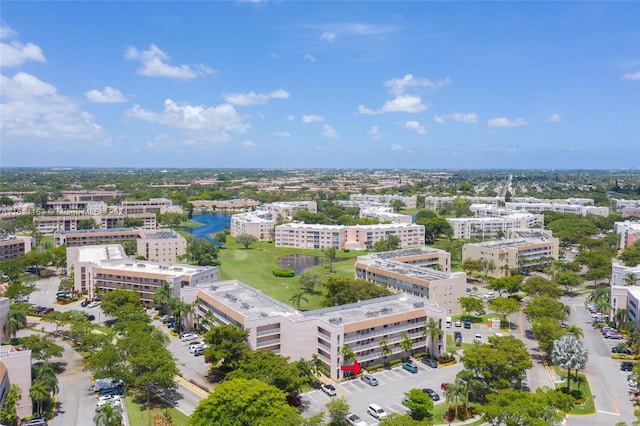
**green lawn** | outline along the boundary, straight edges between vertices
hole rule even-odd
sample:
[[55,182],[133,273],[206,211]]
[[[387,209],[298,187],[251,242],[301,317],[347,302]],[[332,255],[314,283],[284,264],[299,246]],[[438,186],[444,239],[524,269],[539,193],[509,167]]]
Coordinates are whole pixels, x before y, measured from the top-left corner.
[[[440,404],[435,405],[432,412],[433,416],[433,425],[444,424],[451,424],[443,418],[443,417],[447,410],[449,405],[445,402]],[[481,416],[479,419],[471,423],[467,423],[466,426],[478,426],[486,423]],[[444,394],[440,396],[444,399]],[[476,404],[470,404],[470,407],[474,405]]]
[[[575,380],[575,373],[573,370],[570,375],[572,376],[570,384],[572,390],[579,390],[583,392],[586,398],[584,405],[577,405],[567,414],[574,415],[588,415],[595,414],[595,405],[588,380],[586,375],[582,373],[579,373],[580,380]],[[567,374],[567,370],[558,366],[553,366],[555,373],[564,379],[566,379]],[[567,382],[568,381],[564,380],[561,384],[556,384],[556,389],[566,388]]]
[[189,417],[169,404],[164,402],[152,401],[150,409],[148,410],[144,403],[131,396],[125,396],[125,403],[130,425],[135,426],[153,425],[153,417],[157,415],[162,415],[165,410],[168,411],[174,425],[177,426],[185,426]]
[[[293,294],[301,288],[298,277],[287,278],[277,277],[273,275],[272,271],[277,265],[276,261],[280,256],[288,254],[301,254],[315,256],[323,256],[322,250],[307,250],[288,248],[276,248],[273,243],[264,242],[254,243],[247,249],[237,243],[233,237],[229,236],[225,248],[220,250],[221,270],[220,275],[222,280],[236,279],[260,290],[264,293],[284,303],[291,304],[290,299]],[[337,251],[337,258],[348,258],[348,260],[333,263],[333,273],[329,272],[328,265],[320,265],[310,269],[317,271],[324,278],[330,275],[335,276],[354,277],[354,271],[355,257],[366,253],[361,251]],[[300,306],[302,310],[320,309],[324,291],[320,286],[313,295],[304,295],[309,301],[302,301]]]

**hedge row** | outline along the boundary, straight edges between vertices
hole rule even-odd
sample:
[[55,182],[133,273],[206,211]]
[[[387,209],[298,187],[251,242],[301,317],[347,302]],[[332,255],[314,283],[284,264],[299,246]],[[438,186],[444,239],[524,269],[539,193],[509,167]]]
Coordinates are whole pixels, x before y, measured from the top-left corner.
[[293,269],[284,269],[274,268],[272,272],[274,276],[279,277],[294,277],[295,275],[295,270]]

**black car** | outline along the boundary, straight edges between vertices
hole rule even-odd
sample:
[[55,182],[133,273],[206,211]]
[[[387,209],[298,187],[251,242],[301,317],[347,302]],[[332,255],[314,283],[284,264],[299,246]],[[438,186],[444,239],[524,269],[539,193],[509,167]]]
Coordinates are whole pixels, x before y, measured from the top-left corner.
[[631,362],[622,362],[621,366],[621,370],[624,371],[632,371],[633,369],[634,364]]
[[90,302],[90,301],[85,299],[85,300],[81,302],[81,307],[86,307]]
[[432,368],[436,368],[438,367],[438,363],[436,359],[424,357],[422,360],[423,363],[428,366]]
[[428,388],[424,388],[426,389],[421,389],[430,396],[433,401],[439,401],[440,399],[439,395],[432,389]]
[[95,315],[91,314],[85,314],[84,316],[87,320],[92,321],[96,319]]

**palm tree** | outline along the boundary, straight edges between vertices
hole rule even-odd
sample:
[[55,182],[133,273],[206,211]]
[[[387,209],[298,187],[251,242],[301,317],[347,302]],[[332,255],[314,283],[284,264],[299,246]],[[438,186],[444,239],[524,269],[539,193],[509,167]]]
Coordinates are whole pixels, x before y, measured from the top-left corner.
[[464,397],[465,393],[465,387],[458,380],[454,383],[449,383],[445,390],[445,396],[447,403],[450,406],[453,401],[455,404],[455,413],[454,418],[457,418],[458,414],[458,400],[460,397]]
[[55,367],[50,363],[41,363],[33,366],[33,371],[34,381],[44,383],[47,387],[52,395],[55,396],[59,391],[58,380],[55,371]]
[[94,423],[98,426],[121,426],[123,421],[123,413],[121,407],[118,406],[114,407],[109,404],[104,404],[96,409],[96,413],[93,419]]
[[635,286],[637,281],[637,279],[635,275],[630,273],[630,274],[625,275],[624,279],[623,277],[623,282],[625,286]]
[[12,338],[10,339],[15,339],[18,331],[22,328],[26,327],[27,323],[27,312],[23,309],[14,307],[16,306],[12,305],[9,310],[9,313],[7,321],[4,326],[4,332],[8,334]]
[[318,376],[322,373],[324,366],[323,362],[322,361],[318,354],[313,354],[311,360],[311,371],[314,376]]
[[436,355],[436,352],[434,348],[434,344],[436,341],[440,342],[444,333],[437,322],[433,318],[429,318],[429,320],[424,324],[424,328],[423,335],[430,338],[430,343],[431,347],[430,350],[430,354],[432,357]]
[[567,334],[572,336],[577,339],[581,337],[584,337],[584,333],[581,327],[578,326],[574,324],[570,324],[572,325],[567,326],[566,330]]
[[384,337],[382,337],[379,342],[380,345],[382,349],[383,360],[385,367],[386,365],[386,359],[392,354],[392,350],[388,343],[387,339]]
[[178,329],[178,333],[183,330],[183,326],[184,320],[189,314],[193,313],[194,309],[194,305],[189,303],[181,302],[176,302],[174,306],[173,312],[172,312],[175,317],[175,323]]
[[410,336],[408,332],[404,334],[402,339],[400,343],[400,347],[406,351],[408,355],[407,360],[410,356],[413,348],[413,341]]
[[304,301],[307,303],[309,302],[308,298],[305,296],[307,292],[304,290],[300,290],[295,293],[292,296],[289,300],[300,310],[301,308],[301,302]]
[[342,347],[341,352],[344,362],[347,363],[355,359],[355,354],[352,349],[348,344],[344,344]]
[[35,403],[37,410],[37,414],[40,415],[42,414],[42,407],[45,401],[47,401],[50,397],[50,391],[48,387],[42,382],[34,382],[29,391],[29,395]]
[[157,288],[154,293],[152,297],[153,301],[158,305],[162,314],[167,314],[173,311],[173,306],[176,301],[176,299],[173,294],[173,289],[170,283],[166,282]]
[[617,309],[614,317],[616,324],[617,328],[619,328],[625,323],[628,321],[628,313],[627,309],[623,308],[619,308],[621,309]]
[[588,354],[582,343],[574,337],[566,334],[553,342],[553,349],[551,355],[552,362],[561,366],[562,367],[567,368],[567,394],[570,390],[571,369],[582,370],[585,368],[588,357]]

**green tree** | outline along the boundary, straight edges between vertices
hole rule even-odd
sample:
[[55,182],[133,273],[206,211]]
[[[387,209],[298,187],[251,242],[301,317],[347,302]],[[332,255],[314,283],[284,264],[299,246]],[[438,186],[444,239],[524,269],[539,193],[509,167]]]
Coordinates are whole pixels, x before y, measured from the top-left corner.
[[115,407],[110,404],[105,404],[95,409],[96,413],[93,419],[94,423],[98,426],[121,426],[123,422],[123,414],[121,406],[115,406]]
[[508,298],[498,297],[499,298],[492,299],[489,303],[489,308],[494,311],[502,315],[504,321],[506,321],[508,315],[519,311],[519,304],[517,300],[512,298]]
[[172,313],[175,318],[176,331],[179,333],[183,330],[185,321],[188,317],[188,316],[194,312],[194,305],[185,302],[177,301],[174,306]]
[[258,350],[254,351],[248,351],[245,355],[241,364],[237,369],[227,374],[225,379],[230,380],[241,378],[246,379],[257,379],[269,384],[285,392],[298,392],[302,387],[311,383],[311,371],[304,365],[297,362],[290,362],[287,358],[268,350]]
[[566,330],[562,328],[561,323],[556,319],[541,317],[532,322],[532,330],[538,341],[540,346],[547,355],[552,351],[554,341],[566,334]]
[[355,359],[355,354],[350,345],[346,344],[345,343],[342,347],[341,352],[343,359],[344,363],[347,364],[351,361]]
[[373,246],[374,251],[379,252],[398,250],[396,249],[400,248],[401,242],[400,237],[394,234],[390,234],[386,239],[381,239],[375,242]]
[[582,370],[586,367],[586,363],[588,359],[588,354],[582,343],[573,336],[567,335],[568,336],[563,336],[554,342],[551,354],[551,359],[553,363],[567,369],[567,384],[566,393],[570,393],[570,389],[571,369]]
[[306,297],[307,291],[303,289],[294,293],[289,300],[289,301],[293,303],[297,308],[299,311],[301,308],[301,302],[303,301],[307,303],[309,302],[309,299]]
[[232,325],[221,325],[210,329],[204,336],[204,341],[210,346],[204,350],[205,357],[210,357],[214,365],[222,360],[222,368],[228,371],[235,369],[239,366],[249,348],[247,340],[249,331]]
[[432,423],[425,420],[417,421],[412,419],[409,414],[391,413],[386,417],[381,420],[378,424],[378,426],[428,426],[432,424]]
[[567,307],[558,300],[547,295],[539,295],[530,300],[524,311],[530,321],[545,318],[550,318],[559,321],[567,319],[568,315]]
[[389,206],[393,208],[393,211],[397,213],[398,212],[405,209],[405,204],[402,200],[396,199],[394,200],[392,200],[389,204]]
[[640,240],[634,243],[634,245],[623,250],[620,256],[620,258],[624,263],[625,266],[634,266],[640,264]]
[[96,229],[98,226],[96,222],[93,218],[88,218],[90,219],[85,219],[79,220],[77,224],[77,228],[78,230],[91,229]]
[[558,284],[563,285],[568,293],[571,287],[575,287],[581,284],[583,280],[581,278],[577,273],[570,271],[563,271],[558,274],[557,280]]
[[434,217],[432,218],[426,218],[416,219],[415,223],[418,225],[423,225],[425,228],[425,244],[433,244],[439,237],[443,236],[449,238],[453,236],[453,229],[449,223],[445,218],[441,217]]
[[115,316],[124,308],[128,306],[137,308],[141,307],[139,295],[134,290],[116,289],[116,290],[108,292],[102,296],[101,307],[105,314]]
[[503,291],[512,294],[517,293],[520,289],[525,277],[521,275],[516,275],[512,276],[506,276],[494,279],[490,281],[489,288],[493,290],[498,291],[501,296]]
[[434,403],[428,394],[427,394],[420,389],[413,388],[404,394],[407,398],[404,404],[410,411],[411,418],[414,420],[421,421],[425,419],[431,420],[433,416],[432,411],[434,407]]
[[14,384],[13,386],[12,384],[9,391],[6,395],[5,400],[3,405],[0,409],[0,423],[1,423],[7,426],[16,426],[20,419],[17,413],[17,403],[21,398],[22,392],[19,386]]
[[9,310],[8,318],[4,325],[4,331],[13,339],[15,339],[19,330],[27,326],[27,313],[26,309],[23,305],[11,304]]
[[413,348],[414,344],[412,339],[408,332],[403,335],[402,339],[399,344],[401,348],[405,351],[406,351],[407,355],[406,359],[408,360],[410,358]]
[[236,236],[236,240],[237,242],[245,247],[245,249],[248,249],[249,245],[258,242],[258,238],[250,234],[243,233]]
[[563,412],[568,412],[576,401],[569,395],[545,387],[538,389],[534,392],[523,392],[511,389],[504,389],[487,396],[487,403],[480,408],[485,414],[485,419],[492,424],[496,425],[515,426],[529,425],[552,426],[561,422],[565,415]]
[[300,415],[296,409],[287,404],[284,392],[274,387],[256,379],[234,379],[219,384],[207,398],[201,401],[187,421],[187,426],[236,426],[259,425],[269,426],[290,425],[292,420],[302,423]]
[[50,399],[50,392],[44,383],[40,382],[34,382],[29,391],[29,395],[32,399],[36,408],[36,413],[41,416],[42,410],[44,403]]
[[323,256],[329,265],[329,272],[332,273],[333,271],[332,269],[333,263],[337,255],[337,250],[335,247],[331,246],[323,250]]
[[467,318],[471,312],[481,311],[484,307],[484,303],[480,298],[472,296],[466,297],[460,297],[458,300]]
[[450,407],[453,402],[454,408],[454,418],[458,418],[458,402],[460,398],[464,400],[465,394],[465,389],[463,385],[457,381],[456,382],[448,384],[444,392],[447,403]]
[[126,255],[129,256],[133,256],[136,254],[137,250],[137,244],[136,240],[126,240],[121,242],[122,245]]
[[192,240],[188,243],[186,257],[189,262],[201,266],[214,266],[219,265],[218,256],[219,249],[213,244],[202,238],[197,238]]
[[429,338],[430,342],[430,355],[433,357],[437,355],[437,350],[435,349],[435,345],[437,342],[441,342],[444,332],[438,323],[433,318],[429,318],[429,320],[425,322],[424,327],[423,335]]
[[31,350],[32,358],[46,362],[53,357],[61,357],[64,351],[63,347],[54,343],[50,338],[43,336],[34,334],[20,338],[21,345],[26,349]]
[[482,271],[484,267],[484,263],[479,259],[475,259],[467,258],[469,259],[465,259],[462,263],[462,267],[465,272],[469,275],[474,272],[478,272]]
[[386,288],[365,280],[345,277],[330,276],[324,283],[324,287],[326,291],[323,305],[328,307],[333,306],[337,306],[371,299],[386,296],[393,294]]
[[350,407],[347,400],[343,397],[339,397],[337,398],[333,398],[330,402],[326,404],[329,416],[329,426],[347,426],[348,424],[346,418],[350,411]]
[[32,374],[34,382],[40,382],[45,384],[49,390],[54,397],[59,391],[58,380],[56,375],[55,368],[52,364],[48,363],[41,363],[39,364],[35,364],[32,368]]
[[386,361],[389,356],[392,355],[392,351],[391,347],[390,347],[387,339],[383,336],[380,340],[379,343],[382,350],[383,360],[385,367],[386,365]]
[[213,235],[213,240],[221,245],[227,244],[226,243],[227,237],[227,233],[223,232],[218,232]]
[[158,306],[159,310],[162,314],[168,314],[173,311],[175,305],[178,299],[174,295],[172,285],[168,282],[164,282],[161,286],[157,287],[152,297],[154,303]]
[[315,287],[322,285],[322,279],[318,273],[314,271],[310,270],[306,270],[300,274],[299,278],[300,282],[304,288],[305,292],[309,294],[315,294]]

